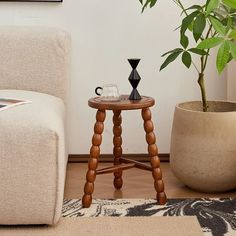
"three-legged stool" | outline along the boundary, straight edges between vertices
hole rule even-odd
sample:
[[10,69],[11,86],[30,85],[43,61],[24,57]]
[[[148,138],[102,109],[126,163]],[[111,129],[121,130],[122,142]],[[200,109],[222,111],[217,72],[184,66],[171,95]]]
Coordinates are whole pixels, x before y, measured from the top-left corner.
[[[84,188],[84,195],[82,199],[83,207],[88,208],[92,202],[92,196],[94,189],[94,183],[97,175],[101,174],[114,173],[114,187],[117,189],[121,189],[123,184],[122,171],[128,169],[135,167],[140,169],[152,171],[152,175],[154,180],[154,185],[156,192],[156,199],[161,205],[166,203],[167,199],[164,190],[164,183],[162,179],[162,173],[160,167],[160,161],[158,156],[158,152],[155,135],[153,131],[154,127],[151,117],[151,112],[149,108],[155,104],[154,98],[143,96],[141,100],[133,101],[129,100],[127,95],[121,95],[120,101],[114,102],[101,101],[100,97],[92,98],[88,101],[88,105],[93,108],[97,109],[96,118],[96,122],[94,126],[94,134],[92,138],[92,146],[90,150],[90,158],[88,162],[88,170],[86,176],[86,182]],[[146,133],[146,139],[148,146],[148,151],[150,158],[151,166],[144,163],[122,157],[122,129],[121,124],[122,120],[121,113],[122,110],[135,110],[138,109],[142,110],[142,116],[144,123],[144,129]],[[114,158],[114,164],[113,166],[101,169],[97,169],[100,153],[100,146],[102,142],[102,135],[104,128],[104,123],[106,115],[106,110],[113,110],[113,132],[114,136],[113,141],[114,146],[113,150]]]

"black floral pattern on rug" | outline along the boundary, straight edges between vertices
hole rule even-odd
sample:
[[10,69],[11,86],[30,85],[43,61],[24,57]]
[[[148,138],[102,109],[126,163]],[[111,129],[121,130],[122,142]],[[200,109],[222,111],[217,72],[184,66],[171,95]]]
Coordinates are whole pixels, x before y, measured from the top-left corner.
[[155,200],[151,199],[122,199],[98,200],[100,199],[93,200],[93,203],[90,208],[82,208],[81,200],[76,199],[64,200],[62,215],[65,217],[88,217],[111,216],[115,217],[126,216],[145,216],[149,217],[154,216],[196,216],[200,224],[205,235],[221,236],[228,235],[236,235],[236,199],[227,198],[219,199],[200,198],[202,199],[169,199],[166,204],[162,206],[157,204]]
[[153,209],[153,203],[146,204],[132,207],[127,210],[127,216],[135,216],[139,215],[148,216],[152,216],[159,212],[163,212],[163,216],[196,216],[204,232],[211,232],[215,236],[221,236],[227,233],[230,226],[232,231],[234,230],[236,236],[236,200],[226,199],[190,199],[170,199],[166,205],[161,208],[157,209]]

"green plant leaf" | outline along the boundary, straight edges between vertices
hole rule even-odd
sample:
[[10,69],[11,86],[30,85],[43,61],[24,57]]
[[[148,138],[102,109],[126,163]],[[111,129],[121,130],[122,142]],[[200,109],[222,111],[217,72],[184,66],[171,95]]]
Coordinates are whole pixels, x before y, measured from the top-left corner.
[[174,52],[169,55],[161,66],[160,69],[160,71],[163,69],[172,62],[180,55],[181,51],[176,51],[178,52]]
[[184,65],[188,68],[191,66],[191,62],[192,62],[190,53],[186,51],[182,54],[182,61]]
[[222,35],[225,35],[226,33],[226,27],[217,19],[211,16],[209,17],[211,24],[212,22],[212,25],[216,32]]
[[217,8],[213,11],[214,15],[218,17],[220,19],[225,17],[230,13],[227,12],[223,9],[219,7]]
[[194,5],[186,9],[187,10],[197,9],[198,10],[202,10],[202,7],[199,5]]
[[187,11],[190,10],[198,10],[199,12],[203,10],[203,7],[199,5],[194,5],[190,6],[190,7],[186,9],[181,12],[181,15]]
[[206,24],[206,20],[205,15],[201,13],[201,14],[198,15],[195,20],[193,24],[193,35],[196,42],[198,41],[202,34],[205,28]]
[[192,52],[199,55],[206,55],[209,54],[205,51],[201,49],[197,48],[190,48],[188,51]]
[[230,54],[229,50],[230,48],[228,41],[224,41],[224,42],[220,47],[217,54],[216,66],[217,66],[218,73],[221,74],[221,73],[224,69],[228,62],[228,61]]
[[167,52],[160,56],[163,57],[171,53],[176,52],[181,52],[184,50],[181,48],[178,48],[171,50]]
[[[150,2],[153,0],[146,0],[145,4],[143,6],[142,11],[143,12],[148,5],[152,3]],[[143,0],[142,3],[143,4]]]
[[223,3],[227,6],[231,8],[236,9],[236,1],[234,0],[222,0]]
[[236,39],[236,29],[234,30],[229,34],[229,38],[234,39]]
[[180,41],[181,45],[186,49],[188,47],[189,43],[188,37],[184,34],[181,34]]
[[139,0],[142,5],[143,5],[142,11],[142,13],[149,4],[150,8],[151,8],[156,4],[157,0],[146,0],[145,4],[142,3],[144,3],[143,0]]
[[185,17],[182,21],[180,33],[180,42],[182,46],[186,49],[188,46],[189,42],[188,38],[185,34],[185,33],[188,28],[192,23],[194,19],[199,13],[198,9],[197,11],[192,12],[191,14]]
[[206,8],[206,14],[208,15],[209,14],[215,9],[219,6],[220,0],[210,0],[207,5]]
[[195,22],[191,22],[189,26],[188,25],[188,30],[192,32],[193,30],[193,23]]
[[187,16],[182,20],[181,29],[181,34],[184,34],[188,28],[190,24],[191,24],[194,19],[200,12],[198,10],[191,13],[191,14]]
[[229,63],[233,58],[232,53],[231,55],[230,53],[229,58],[227,63]]
[[229,31],[233,26],[233,22],[231,17],[229,17],[227,18],[226,29],[226,33],[230,32]]
[[236,16],[235,14],[232,18],[233,24],[235,28],[236,25]]
[[[144,7],[147,7],[149,5],[151,7],[152,7],[156,4],[157,0],[146,0],[145,5],[144,3]],[[142,4],[143,4],[143,0],[139,0]]]
[[236,44],[230,41],[228,41],[230,47],[230,51],[232,56],[235,61],[236,59]]
[[157,0],[151,0],[150,4],[150,8],[151,8],[156,4]]
[[209,49],[215,47],[220,44],[224,41],[224,38],[218,37],[211,37],[213,38],[209,38],[204,40],[198,44],[197,48],[202,49]]

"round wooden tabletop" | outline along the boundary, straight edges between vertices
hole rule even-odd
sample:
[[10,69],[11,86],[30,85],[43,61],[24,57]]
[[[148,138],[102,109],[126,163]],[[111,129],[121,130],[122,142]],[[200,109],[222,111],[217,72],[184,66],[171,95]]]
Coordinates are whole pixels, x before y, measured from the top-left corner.
[[141,100],[129,100],[129,95],[121,95],[119,101],[103,101],[101,97],[96,97],[89,99],[88,104],[91,107],[100,110],[131,110],[147,108],[152,106],[155,104],[155,100],[153,98],[145,96],[142,96]]

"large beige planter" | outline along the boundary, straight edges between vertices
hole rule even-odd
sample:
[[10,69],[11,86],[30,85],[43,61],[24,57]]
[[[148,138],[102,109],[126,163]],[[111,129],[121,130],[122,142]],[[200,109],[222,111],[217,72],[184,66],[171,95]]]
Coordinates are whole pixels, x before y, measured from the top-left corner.
[[236,103],[226,102],[209,102],[210,112],[201,112],[201,102],[188,102],[186,103],[178,104],[175,109],[172,131],[170,158],[170,162],[172,170],[178,179],[191,188],[201,191],[208,192],[217,192],[229,190],[236,188]]

